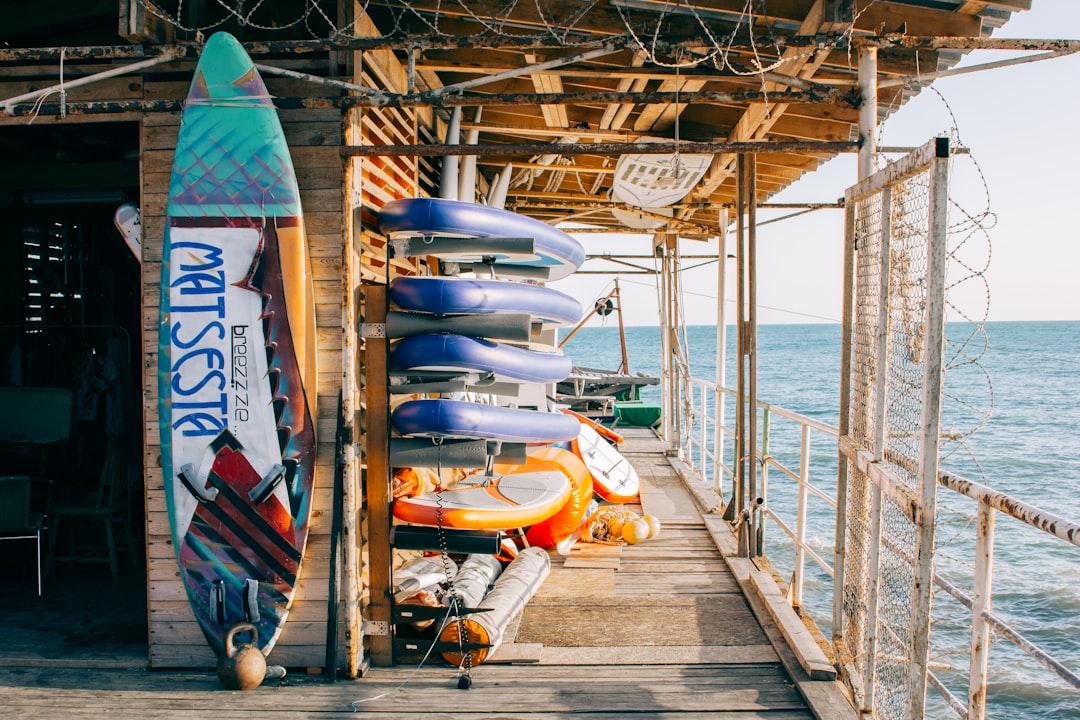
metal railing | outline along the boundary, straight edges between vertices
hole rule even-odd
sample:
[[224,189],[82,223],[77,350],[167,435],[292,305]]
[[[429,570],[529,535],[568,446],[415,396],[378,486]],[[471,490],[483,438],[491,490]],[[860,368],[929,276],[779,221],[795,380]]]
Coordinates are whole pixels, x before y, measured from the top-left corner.
[[[827,453],[820,453],[822,472],[835,474],[840,441],[836,427],[759,400],[761,439],[755,454],[762,471],[762,503],[756,505],[763,518],[771,521],[789,541],[790,559],[768,554],[774,567],[791,569],[788,597],[797,611],[805,607],[811,617],[832,619],[834,602],[843,595],[827,590],[805,598],[804,581],[812,562],[831,583],[835,575],[833,558],[814,548],[807,538],[808,529],[813,522],[836,525],[836,494],[814,480],[812,437],[817,433],[829,438]],[[935,586],[971,612],[966,700],[961,698],[933,671],[928,672],[928,686],[937,691],[957,716],[969,720],[982,720],[986,715],[991,639],[1007,641],[1076,690],[1080,690],[1080,676],[992,610],[996,519],[999,514],[1080,548],[1080,525],[964,478],[944,471],[938,474],[938,487],[975,502],[973,576],[970,592],[938,572],[934,577]],[[679,424],[681,435],[677,440],[679,456],[701,480],[725,498],[731,498],[735,481],[733,463],[726,462],[725,444],[731,440],[735,458],[734,432],[717,410],[724,407],[724,397],[735,397],[735,390],[693,377],[682,413],[691,417]],[[784,503],[794,501],[795,525],[784,519],[790,513],[770,504],[769,469],[795,484],[793,493],[773,492],[773,498],[788,496]],[[793,423],[797,429],[797,448],[776,448],[777,435],[794,438],[796,432],[776,433],[773,421],[778,418]],[[765,555],[765,522],[760,523],[758,546]],[[780,453],[799,458],[792,468],[777,457]],[[831,536],[844,538],[844,532]]]

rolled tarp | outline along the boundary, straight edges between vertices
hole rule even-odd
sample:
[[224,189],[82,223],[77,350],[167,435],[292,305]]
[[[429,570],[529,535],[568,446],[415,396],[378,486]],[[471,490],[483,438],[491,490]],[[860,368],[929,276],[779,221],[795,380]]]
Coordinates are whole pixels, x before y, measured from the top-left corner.
[[502,643],[506,629],[513,618],[520,612],[535,594],[550,572],[550,558],[546,550],[538,547],[530,547],[521,551],[499,576],[493,587],[476,606],[489,611],[446,622],[438,637],[441,642],[479,644],[490,646],[466,651],[446,651],[441,654],[448,663],[461,666],[469,655],[469,666],[483,663]]

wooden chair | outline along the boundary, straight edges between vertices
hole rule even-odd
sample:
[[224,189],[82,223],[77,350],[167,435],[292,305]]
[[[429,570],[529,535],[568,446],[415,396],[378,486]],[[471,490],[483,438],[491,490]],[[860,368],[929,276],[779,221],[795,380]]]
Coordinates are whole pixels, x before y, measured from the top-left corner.
[[[108,562],[113,580],[119,576],[116,530],[122,532],[128,553],[135,562],[135,553],[130,531],[125,466],[122,450],[109,441],[97,491],[89,497],[55,502],[51,510],[52,526],[50,536],[50,563],[61,562]],[[62,525],[80,521],[87,525],[101,525],[104,532],[105,544],[79,543],[80,547],[75,548],[69,539],[65,554],[57,554],[56,550]]]
[[37,587],[39,597],[42,593],[42,564],[41,537],[47,522],[47,513],[36,511],[33,507],[33,498],[36,482],[47,483],[46,480],[29,476],[0,476],[0,541],[13,540],[34,540],[36,544]]

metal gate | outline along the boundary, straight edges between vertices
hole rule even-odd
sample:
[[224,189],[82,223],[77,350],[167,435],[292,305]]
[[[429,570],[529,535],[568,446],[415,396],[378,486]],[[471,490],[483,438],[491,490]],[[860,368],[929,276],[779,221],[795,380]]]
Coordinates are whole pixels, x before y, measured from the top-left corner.
[[833,634],[842,659],[845,679],[862,709],[884,720],[923,718],[931,612],[943,351],[949,155],[949,139],[941,136],[846,191],[844,323],[840,420],[839,511]]

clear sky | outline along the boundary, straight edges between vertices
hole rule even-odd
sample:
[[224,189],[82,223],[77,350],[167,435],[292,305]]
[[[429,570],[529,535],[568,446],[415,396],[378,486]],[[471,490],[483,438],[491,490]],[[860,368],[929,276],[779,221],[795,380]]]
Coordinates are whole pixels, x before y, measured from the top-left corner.
[[[1080,54],[940,79],[888,118],[881,131],[879,143],[891,146],[919,146],[935,135],[954,130],[972,155],[954,160],[952,195],[972,215],[986,209],[986,196],[975,163],[984,175],[996,224],[988,230],[989,243],[973,238],[966,247],[965,261],[978,265],[990,260],[985,276],[990,290],[978,282],[965,282],[952,292],[949,299],[974,320],[983,316],[987,305],[989,320],[1080,320]],[[823,210],[758,228],[758,323],[840,322],[843,220],[842,210]],[[1018,13],[993,37],[1080,39],[1080,2],[1069,0],[1035,0],[1032,10]],[[775,202],[835,202],[856,179],[856,157],[852,153],[836,158],[771,199]],[[716,324],[716,264],[684,272],[685,310],[689,324]],[[625,321],[636,326],[658,323],[654,277],[631,274],[620,279]],[[588,252],[650,253],[650,236],[579,236]],[[611,285],[606,276],[578,274],[552,285],[579,298],[587,307]],[[963,58],[960,67],[1016,56],[1002,51],[976,51]],[[728,260],[727,322],[734,320],[734,260]],[[715,243],[682,241],[683,254],[716,253]],[[758,210],[758,223],[793,211]],[[583,269],[611,268],[610,264],[588,262]],[[950,223],[958,219],[956,209],[950,209]]]

